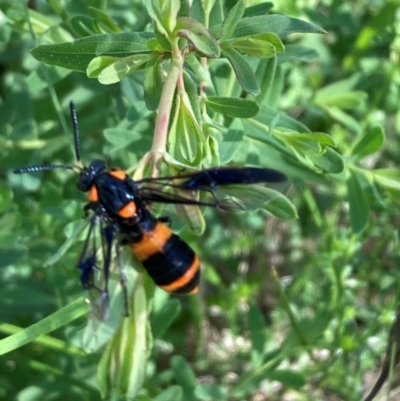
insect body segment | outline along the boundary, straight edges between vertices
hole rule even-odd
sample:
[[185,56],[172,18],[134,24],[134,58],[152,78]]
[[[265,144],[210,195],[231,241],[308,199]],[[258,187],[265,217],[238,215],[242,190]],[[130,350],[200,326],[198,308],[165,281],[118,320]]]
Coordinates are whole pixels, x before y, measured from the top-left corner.
[[132,235],[134,231],[121,228],[125,238],[136,257],[139,259],[150,276],[156,284],[166,291],[183,294],[192,294],[197,292],[200,278],[200,265],[199,260],[190,246],[174,233],[162,222],[154,218],[147,210],[143,209],[140,219],[137,223],[136,228],[137,228],[136,235]]

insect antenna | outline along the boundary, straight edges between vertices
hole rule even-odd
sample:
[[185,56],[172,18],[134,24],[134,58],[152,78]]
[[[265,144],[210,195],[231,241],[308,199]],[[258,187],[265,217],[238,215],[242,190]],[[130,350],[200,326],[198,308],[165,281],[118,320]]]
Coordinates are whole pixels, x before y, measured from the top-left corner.
[[78,120],[75,105],[73,101],[70,101],[70,110],[72,123],[73,127],[74,143],[75,152],[76,160],[78,164],[82,165],[81,159],[80,146],[80,138]]
[[15,169],[14,172],[15,174],[19,174],[51,170],[60,169],[78,171],[84,167],[81,161],[80,146],[79,133],[79,129],[77,115],[75,105],[72,100],[70,103],[70,110],[73,128],[74,143],[74,147],[77,164],[79,165],[78,167],[70,165],[62,164],[38,165],[24,167]]

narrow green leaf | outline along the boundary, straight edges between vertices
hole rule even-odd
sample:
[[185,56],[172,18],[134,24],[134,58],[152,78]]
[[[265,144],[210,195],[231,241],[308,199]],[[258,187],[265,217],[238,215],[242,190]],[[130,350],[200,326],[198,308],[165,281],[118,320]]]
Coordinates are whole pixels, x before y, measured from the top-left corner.
[[151,56],[152,55],[146,54],[137,54],[117,60],[117,61],[107,66],[98,74],[98,78],[99,82],[105,85],[113,84],[122,80],[128,75],[135,71],[143,68]]
[[227,133],[224,136],[222,141],[219,145],[219,155],[221,164],[224,165],[230,162],[233,158],[236,152],[240,147],[243,141],[243,137],[244,133],[243,126],[242,122],[238,119],[235,119],[230,126]]
[[[305,21],[277,14],[257,16],[242,18],[231,37],[231,39],[249,36],[261,33],[265,33],[272,32],[282,38],[294,33],[325,33],[325,30],[315,25]],[[220,38],[222,28],[221,24],[210,29],[210,31],[216,38]]]
[[167,42],[168,33],[162,22],[162,18],[159,1],[157,2],[150,0],[144,0],[143,2],[149,15],[151,18],[153,20],[156,32],[156,35],[160,42],[160,44],[162,40],[161,37],[163,37]]
[[249,118],[253,117],[258,114],[260,108],[257,102],[251,100],[238,98],[228,97],[221,97],[211,96],[207,98],[207,106],[216,112],[221,114],[239,118]]
[[246,17],[258,16],[267,14],[273,7],[275,5],[271,2],[262,2],[262,3],[254,5],[246,8],[243,16]]
[[364,190],[361,185],[356,173],[350,169],[350,175],[347,180],[348,198],[349,203],[350,207],[350,220],[352,229],[354,233],[359,233],[367,226],[369,218],[369,207],[367,198]]
[[152,111],[157,110],[159,103],[163,86],[162,58],[163,57],[152,57],[147,63],[146,65],[143,84],[144,92],[144,99],[148,110]]
[[238,23],[244,14],[245,8],[243,1],[239,0],[230,10],[225,20],[222,25],[221,35],[220,38],[220,42],[223,42],[229,39],[233,33]]
[[100,9],[89,5],[88,9],[89,13],[99,20],[102,24],[107,27],[110,32],[118,33],[123,31],[118,27],[107,13]]
[[177,19],[178,14],[180,7],[180,1],[160,0],[160,8],[161,22],[166,30],[170,34],[174,30]]
[[228,399],[228,390],[221,385],[210,383],[206,383],[204,384],[200,384],[196,386],[195,392],[196,398],[205,401],[222,401]]
[[126,57],[138,53],[149,53],[150,51],[147,45],[147,40],[155,36],[149,32],[133,32],[131,33],[123,33],[95,35],[70,42],[61,43],[53,45],[41,45],[32,49],[31,53],[35,59],[45,63],[83,72],[85,72],[89,64],[93,58],[104,55],[120,58]]
[[222,50],[224,56],[227,57],[233,68],[240,84],[244,91],[256,96],[260,93],[260,89],[255,77],[254,73],[252,69],[245,59],[239,52],[234,49],[230,47],[224,47]]
[[261,313],[259,309],[255,305],[251,305],[248,314],[248,327],[250,332],[252,344],[252,358],[253,366],[257,367],[261,365],[263,358],[264,351],[266,346],[266,331],[265,322]]
[[340,92],[336,91],[332,88],[332,90],[327,91],[323,90],[323,94],[319,91],[318,91],[314,100],[315,104],[322,107],[336,107],[342,109],[349,110],[353,110],[358,109],[363,106],[367,98],[367,93],[359,91],[344,92]]
[[72,28],[76,35],[81,36],[87,36],[95,34],[102,34],[104,33],[99,27],[95,19],[87,16],[79,15],[81,16],[76,16],[71,19],[70,23]]
[[89,78],[97,78],[103,69],[116,62],[119,60],[118,58],[109,56],[99,56],[101,57],[96,57],[90,61],[90,62],[87,68],[86,73]]
[[256,98],[257,102],[261,103],[267,94],[274,80],[277,62],[277,58],[274,57],[269,59],[260,60],[256,72],[256,78],[260,85],[261,92]]
[[178,17],[175,29],[175,34],[178,36],[183,37],[190,41],[195,48],[199,52],[206,57],[210,57],[214,58],[219,57],[220,53],[220,49],[218,44],[215,39],[200,22],[188,17]]
[[[270,213],[280,219],[288,221],[299,218],[296,207],[292,204],[288,198],[282,194],[278,193],[271,201],[266,204],[263,208]],[[269,189],[269,192],[274,191],[271,189]]]
[[12,201],[13,197],[13,193],[10,187],[3,182],[0,182],[0,212],[1,212],[8,208]]
[[[81,348],[72,344],[66,342],[57,338],[45,335],[41,335],[33,340],[36,344],[39,344],[45,347],[74,356],[86,357],[87,353]],[[0,332],[13,335],[19,332],[24,329],[20,327],[5,323],[0,323]]]
[[289,61],[295,61],[297,60],[306,62],[310,62],[318,59],[320,54],[314,49],[297,43],[295,44],[285,44],[285,52],[277,55],[277,59],[279,64]]
[[111,388],[114,388],[118,394],[126,396],[129,399],[134,399],[142,387],[146,372],[147,357],[149,350],[147,342],[147,327],[148,303],[145,291],[142,285],[138,285],[135,289],[130,305],[130,316],[123,319],[118,331],[114,336],[109,344],[105,353],[104,353],[98,369],[98,376],[99,380],[102,384],[102,394],[108,394]]
[[89,310],[89,305],[84,301],[83,297],[81,297],[38,322],[24,329],[22,329],[17,333],[10,336],[0,341],[0,355],[3,355],[28,343],[34,340],[41,335],[43,335],[55,330],[86,314]]
[[196,377],[192,369],[188,363],[183,357],[179,355],[175,355],[171,361],[171,365],[174,376],[176,381],[182,388],[185,401],[191,401],[191,400],[195,401],[195,398],[193,396],[194,389],[196,385]]
[[307,382],[305,376],[299,372],[287,370],[279,369],[275,369],[277,370],[272,370],[267,372],[266,376],[267,376],[269,380],[275,380],[281,382],[285,387],[289,387],[299,389],[304,386]]
[[198,87],[194,81],[193,81],[192,77],[187,71],[183,70],[183,75],[185,90],[187,94],[196,120],[200,123],[202,120],[200,108],[199,98],[198,91]]
[[273,57],[277,53],[284,52],[284,46],[279,37],[273,33],[263,33],[259,34],[250,36],[237,39],[231,42],[230,45],[240,52],[252,55],[259,58],[269,58]]
[[298,145],[302,145],[307,148],[311,148],[316,149],[320,148],[320,146],[314,144],[320,144],[334,147],[337,145],[333,138],[329,134],[314,132],[316,133],[303,133],[283,132],[278,134],[277,134],[282,140],[286,140],[292,143],[297,143]]
[[158,311],[153,313],[151,319],[151,324],[153,336],[154,340],[155,339],[161,338],[165,332],[178,316],[181,310],[181,306],[180,302],[176,299],[171,299]]
[[380,150],[385,142],[385,134],[381,126],[375,126],[374,127],[370,127],[365,131],[361,137],[356,143],[353,148],[351,154],[356,160],[360,160]]
[[335,107],[323,107],[323,110],[333,119],[344,125],[344,126],[357,133],[361,131],[361,126],[358,120],[356,119],[348,113],[345,112],[339,108]]
[[186,401],[183,397],[183,392],[181,387],[174,385],[176,386],[171,386],[167,389],[153,398],[153,401],[181,401],[185,400]]
[[337,174],[343,171],[344,167],[344,162],[342,156],[337,152],[333,149],[329,147],[326,147],[325,151],[322,155],[310,153],[307,153],[308,157],[309,157],[316,167],[327,173]]
[[370,171],[375,181],[384,188],[389,191],[393,191],[400,192],[400,169],[388,168],[390,169],[378,169]]

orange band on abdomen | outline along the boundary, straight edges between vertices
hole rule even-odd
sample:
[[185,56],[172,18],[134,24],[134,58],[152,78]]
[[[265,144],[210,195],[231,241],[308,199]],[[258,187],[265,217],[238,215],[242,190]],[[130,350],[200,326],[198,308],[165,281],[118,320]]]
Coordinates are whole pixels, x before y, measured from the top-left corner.
[[[195,276],[199,269],[200,262],[197,256],[198,255],[196,255],[191,266],[188,269],[181,277],[170,284],[169,285],[161,286],[162,289],[169,292],[173,292],[186,285],[190,283],[190,282]],[[197,292],[198,286],[188,293],[193,294]]]
[[142,239],[138,242],[130,244],[132,250],[140,261],[144,261],[153,255],[159,252],[162,252],[164,246],[173,233],[167,226],[158,221],[153,231],[143,233]]

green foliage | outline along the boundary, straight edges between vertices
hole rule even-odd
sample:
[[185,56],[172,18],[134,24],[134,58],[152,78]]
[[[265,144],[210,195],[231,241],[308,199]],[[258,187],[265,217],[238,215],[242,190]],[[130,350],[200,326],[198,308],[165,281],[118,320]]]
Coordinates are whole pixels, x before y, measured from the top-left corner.
[[[47,0],[28,10],[23,1],[0,1],[0,153],[3,175],[0,184],[0,278],[2,285],[0,400],[64,400],[133,399],[143,401],[283,399],[290,396],[300,400],[359,400],[372,383],[365,384],[366,373],[377,368],[398,303],[399,283],[398,204],[400,200],[400,172],[398,166],[399,94],[398,47],[397,2],[311,1],[301,10],[297,1],[266,2],[209,0],[179,1],[150,0],[64,1]],[[151,209],[157,215],[172,215],[173,229],[194,247],[203,263],[203,280],[199,297],[173,297],[156,288],[128,252],[123,258],[129,275],[130,317],[123,318],[122,292],[116,273],[112,273],[111,316],[102,322],[95,318],[96,310],[84,303],[76,264],[87,232],[82,210],[85,201],[76,190],[76,177],[70,170],[14,175],[13,168],[40,163],[73,163],[74,157],[67,110],[70,99],[77,104],[84,164],[96,158],[107,158],[138,178],[155,173],[165,175],[226,164],[267,166],[286,173],[292,188],[264,187],[231,188],[246,208],[261,209],[255,213],[223,214],[192,207]]]

